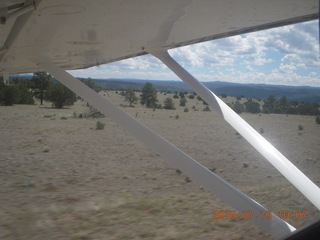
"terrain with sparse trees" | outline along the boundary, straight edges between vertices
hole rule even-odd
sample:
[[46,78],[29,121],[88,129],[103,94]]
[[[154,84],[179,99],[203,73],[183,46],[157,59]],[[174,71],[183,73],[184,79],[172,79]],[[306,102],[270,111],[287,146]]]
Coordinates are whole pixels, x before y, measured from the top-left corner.
[[[76,100],[76,95],[66,88],[61,84],[54,80],[50,74],[43,72],[35,72],[31,78],[19,77],[11,77],[9,86],[5,86],[1,77],[0,86],[0,104],[4,105],[23,104],[35,104],[34,99],[39,99],[41,105],[44,100],[52,102],[54,107],[59,108],[73,104]],[[268,96],[266,99],[247,98],[243,95],[235,96],[235,100],[227,103],[234,111],[240,114],[246,112],[254,114],[259,113],[265,113],[309,115],[320,116],[320,105],[316,103],[291,101],[285,96],[278,98],[273,95]],[[179,101],[177,104],[183,108],[189,107],[196,110],[195,106],[189,106],[187,98],[191,101],[197,100],[201,102],[205,105],[208,105],[201,97],[194,92],[162,91],[160,93],[168,96],[161,104],[158,99],[156,90],[152,83],[148,82],[140,89],[134,89],[131,87],[120,89],[120,94],[124,97],[126,102],[128,102],[130,107],[139,102],[148,108],[161,109],[163,104],[163,109],[175,109],[175,99]],[[79,78],[82,82],[97,92],[101,91],[102,87],[94,80],[90,78]],[[222,100],[227,101],[227,94],[220,94]],[[135,94],[140,92],[139,97]],[[210,110],[208,107],[204,110]]]
[[[8,86],[4,85],[2,77],[0,77],[0,104],[8,106],[16,104],[34,104],[36,99],[40,99],[40,104],[42,105],[44,100],[52,102],[53,106],[59,108],[66,106],[72,105],[76,100],[76,95],[70,90],[60,83],[54,80],[51,75],[45,72],[35,72],[31,78],[21,77],[13,77],[11,78]],[[90,79],[79,79],[84,83],[96,91],[100,91],[102,88],[89,78]]]

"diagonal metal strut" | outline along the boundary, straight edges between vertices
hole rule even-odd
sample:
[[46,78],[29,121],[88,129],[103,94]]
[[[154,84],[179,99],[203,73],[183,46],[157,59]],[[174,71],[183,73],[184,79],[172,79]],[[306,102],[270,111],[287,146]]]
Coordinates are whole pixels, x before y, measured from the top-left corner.
[[267,211],[267,209],[212,172],[150,129],[130,116],[114,105],[105,98],[101,96],[65,71],[49,61],[46,61],[39,64],[40,68],[48,72],[70,89],[90,104],[117,123],[137,138],[143,142],[152,150],[177,168],[178,168],[194,180],[238,211],[254,211],[253,221],[276,238],[282,238],[291,234],[296,229],[281,219],[274,215],[271,219],[263,219],[259,216],[261,211]]
[[260,153],[283,175],[312,203],[320,210],[320,188],[316,185],[306,176],[271,144],[254,129],[211,91],[196,79],[172,58],[167,51],[160,49],[151,49],[149,52],[163,62],[168,67],[190,87],[196,92],[217,112],[236,130]]

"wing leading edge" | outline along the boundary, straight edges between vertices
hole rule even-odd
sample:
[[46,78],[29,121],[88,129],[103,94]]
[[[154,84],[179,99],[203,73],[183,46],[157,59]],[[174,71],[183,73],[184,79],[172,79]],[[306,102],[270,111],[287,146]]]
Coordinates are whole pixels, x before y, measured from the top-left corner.
[[11,16],[0,24],[0,73],[5,72],[12,74],[38,71],[39,58],[51,59],[56,65],[65,69],[79,69],[120,60],[146,54],[145,48],[158,47],[168,49],[195,43],[296,23],[319,18],[319,0],[281,0],[260,1],[252,0],[217,0],[213,1],[199,0],[167,0],[161,1],[151,0],[117,1],[95,0],[90,1],[82,0],[62,0],[52,1],[46,0],[38,1],[8,0],[0,2],[0,18]]

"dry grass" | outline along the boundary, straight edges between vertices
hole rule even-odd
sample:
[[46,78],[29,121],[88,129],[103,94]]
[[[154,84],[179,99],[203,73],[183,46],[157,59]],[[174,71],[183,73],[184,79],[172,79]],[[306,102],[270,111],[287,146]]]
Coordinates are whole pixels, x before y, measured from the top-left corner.
[[[97,118],[73,118],[74,112],[80,114],[87,111],[86,103],[80,101],[74,106],[68,109],[54,109],[37,106],[26,106],[0,107],[0,180],[2,184],[0,196],[0,239],[10,240],[19,239],[179,239],[272,239],[247,220],[211,219],[213,210],[233,210],[193,181],[186,181],[187,176],[181,173],[132,137],[116,124],[105,118],[101,121],[107,124],[103,131],[95,131]],[[190,155],[222,177],[274,212],[286,210],[308,210],[310,214],[306,220],[291,218],[287,220],[296,227],[300,227],[319,218],[319,212],[253,149],[213,112],[203,112],[204,105],[196,99],[189,99],[184,108],[179,105],[179,99],[174,99],[177,110],[158,110],[146,109],[138,104],[133,108],[123,107],[124,111],[150,127]],[[320,181],[320,152],[318,144],[320,139],[320,127],[314,122],[314,116],[259,115],[243,114],[244,118],[258,130],[263,129],[263,136],[269,140],[318,185]],[[114,92],[108,92],[107,96],[117,105],[125,105],[124,98]],[[303,135],[297,135],[299,123],[304,126]],[[168,95],[159,93],[160,104]],[[43,153],[44,146],[50,146],[50,151]],[[183,112],[187,106],[190,112]]]

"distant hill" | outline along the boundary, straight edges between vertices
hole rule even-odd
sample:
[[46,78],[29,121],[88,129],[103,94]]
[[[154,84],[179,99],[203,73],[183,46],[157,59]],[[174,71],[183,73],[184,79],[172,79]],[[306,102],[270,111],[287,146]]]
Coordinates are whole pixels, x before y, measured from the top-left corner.
[[[221,94],[225,94],[229,96],[239,96],[243,95],[250,98],[254,97],[257,98],[264,99],[271,95],[273,95],[278,98],[286,95],[289,100],[303,102],[311,102],[320,103],[320,87],[292,86],[275,85],[257,84],[245,84],[222,82],[203,82],[207,87],[215,93],[219,95]],[[177,91],[190,92],[192,91],[184,82],[180,81],[166,81],[152,80],[130,79],[95,79],[96,83],[103,87],[107,89],[120,90],[130,87],[137,90],[140,90],[146,82],[150,82],[153,84],[157,91],[170,91],[174,92]]]
[[125,89],[129,87],[131,87],[134,89],[139,90],[148,82],[152,83],[156,90],[159,91],[171,91],[173,92],[178,91],[178,92],[182,91],[186,91],[191,92],[191,90],[184,82],[180,81],[165,81],[153,80],[131,79],[94,79],[96,82],[98,84],[104,88],[108,89],[119,90]]
[[[278,97],[287,96],[288,100],[303,102],[309,102],[320,103],[320,87],[294,86],[273,85],[259,84],[245,84],[222,82],[216,81],[218,82],[204,82],[205,85],[216,94],[225,94],[228,96],[241,96],[241,95],[252,98],[252,97],[264,99],[271,95]],[[193,92],[183,81],[170,81],[138,79],[113,79],[91,79],[93,80],[104,89],[121,90],[130,87],[134,89],[139,90],[143,87],[146,82],[151,82],[157,91],[188,92]],[[17,75],[18,77],[31,78],[33,75]]]
[[320,103],[320,88],[301,86],[287,86],[277,85],[255,84],[243,84],[225,83],[221,83],[211,82],[209,83],[204,83],[207,87],[218,94],[225,94],[229,96],[238,96],[243,95],[247,97],[254,97],[264,99],[271,95],[273,95],[278,98],[286,95],[289,100],[303,102],[313,102]]

